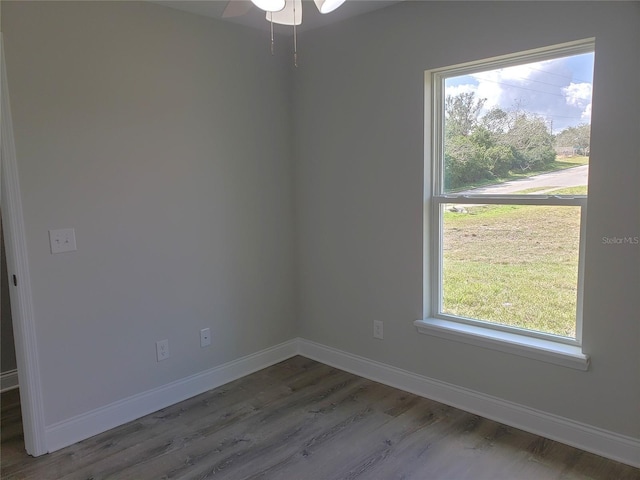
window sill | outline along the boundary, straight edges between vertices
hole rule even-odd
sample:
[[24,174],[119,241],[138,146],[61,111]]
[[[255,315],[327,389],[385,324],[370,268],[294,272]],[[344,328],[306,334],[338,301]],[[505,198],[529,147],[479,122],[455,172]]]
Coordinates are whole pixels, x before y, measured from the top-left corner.
[[534,338],[509,332],[505,332],[479,326],[469,325],[442,319],[429,318],[422,320],[418,320],[413,323],[420,333],[491,349],[583,371],[587,370],[589,366],[589,356],[583,353],[580,346],[571,345],[555,342],[550,340]]

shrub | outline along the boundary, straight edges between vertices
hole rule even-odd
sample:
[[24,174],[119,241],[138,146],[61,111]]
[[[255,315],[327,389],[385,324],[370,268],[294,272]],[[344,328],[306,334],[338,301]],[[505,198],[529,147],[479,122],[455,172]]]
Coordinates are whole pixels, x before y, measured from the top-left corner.
[[489,148],[484,152],[485,159],[493,176],[500,177],[506,177],[513,166],[515,159],[513,151],[511,147],[504,145],[497,145]]
[[462,136],[456,136],[447,143],[447,148],[445,154],[445,188],[450,189],[472,184],[481,180],[486,179],[493,178],[492,167],[491,161],[485,155],[485,147],[474,142],[473,138]]

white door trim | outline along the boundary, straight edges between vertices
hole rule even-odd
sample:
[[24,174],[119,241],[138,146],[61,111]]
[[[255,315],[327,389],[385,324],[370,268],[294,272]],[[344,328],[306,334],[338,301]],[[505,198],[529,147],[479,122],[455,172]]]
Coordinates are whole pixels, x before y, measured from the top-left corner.
[[9,282],[17,366],[19,380],[24,438],[26,451],[31,455],[38,456],[46,453],[44,414],[32,295],[28,264],[26,241],[15,147],[6,73],[3,38],[0,32],[0,128],[1,166],[0,171],[1,199],[8,271],[10,280],[15,275],[17,279],[17,287],[13,281]]

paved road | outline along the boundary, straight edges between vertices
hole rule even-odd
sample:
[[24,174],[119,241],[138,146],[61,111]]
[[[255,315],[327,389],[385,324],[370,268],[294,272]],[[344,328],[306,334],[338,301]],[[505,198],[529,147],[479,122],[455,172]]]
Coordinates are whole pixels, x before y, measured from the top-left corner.
[[[507,182],[498,185],[494,185],[472,189],[458,193],[462,194],[505,194],[517,192],[525,189],[547,187],[551,190],[559,188],[587,185],[588,175],[588,165],[581,165],[583,166],[574,167],[563,170],[547,173],[526,178]],[[543,190],[533,193],[542,194],[547,190]]]

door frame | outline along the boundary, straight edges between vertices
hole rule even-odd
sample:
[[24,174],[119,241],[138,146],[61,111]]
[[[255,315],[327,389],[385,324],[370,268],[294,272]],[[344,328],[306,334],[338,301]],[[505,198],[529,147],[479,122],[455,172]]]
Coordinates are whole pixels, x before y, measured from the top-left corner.
[[25,447],[28,454],[38,456],[47,453],[45,424],[34,312],[28,262],[27,248],[14,139],[5,62],[3,35],[0,31],[0,184],[3,230],[5,241],[8,274],[11,280],[9,285],[19,385]]

